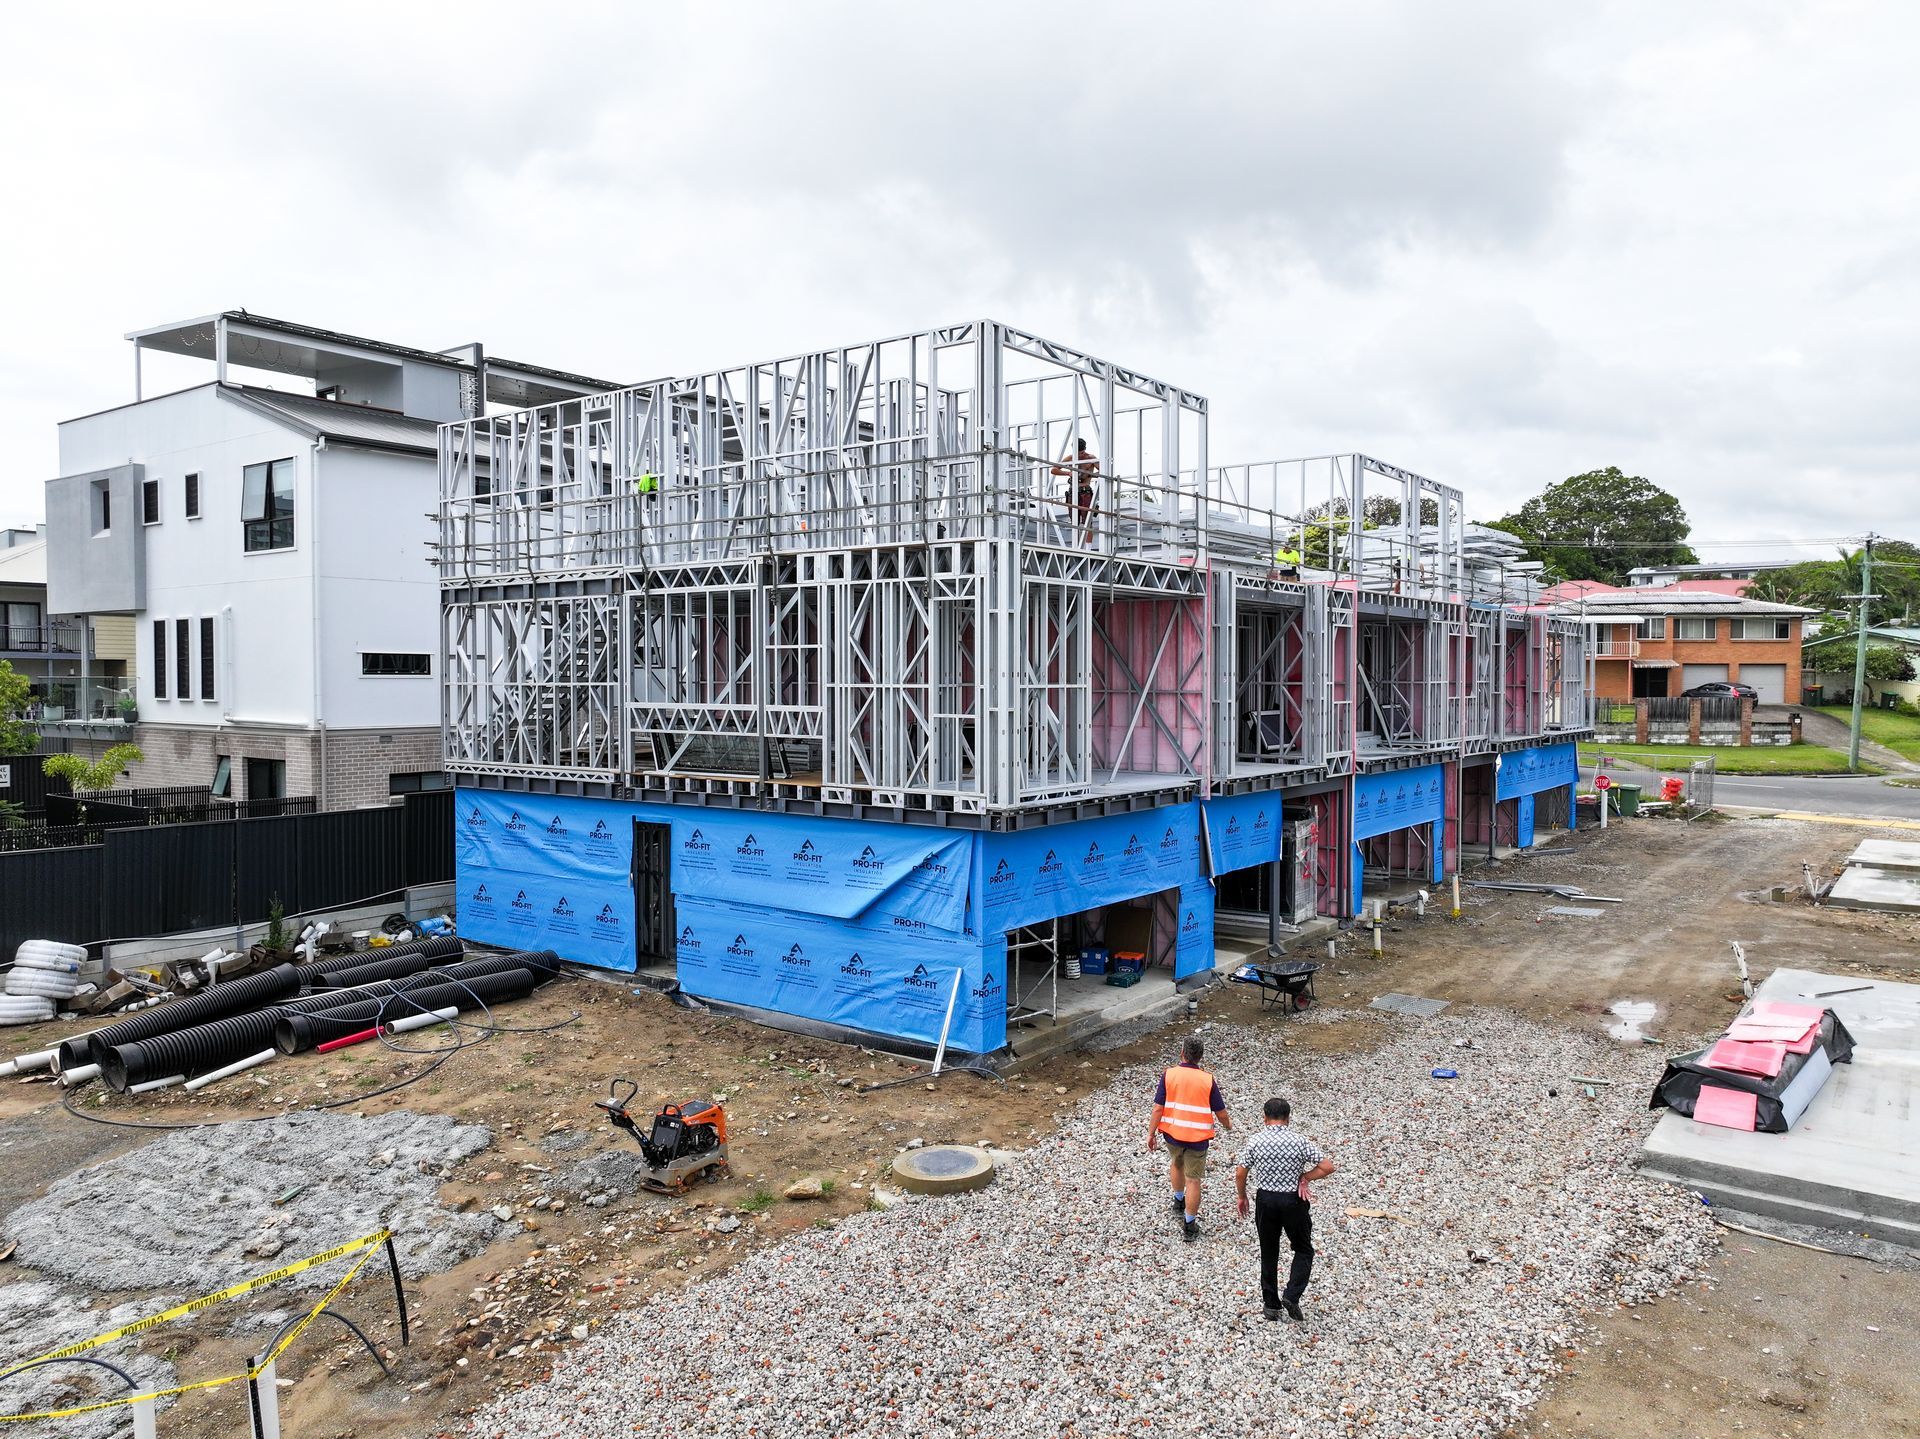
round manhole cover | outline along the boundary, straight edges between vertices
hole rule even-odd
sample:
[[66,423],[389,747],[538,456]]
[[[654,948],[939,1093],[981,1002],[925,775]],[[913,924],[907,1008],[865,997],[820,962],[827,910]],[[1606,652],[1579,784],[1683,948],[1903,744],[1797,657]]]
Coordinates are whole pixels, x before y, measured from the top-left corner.
[[892,1167],[895,1180],[903,1189],[924,1194],[942,1194],[978,1189],[992,1182],[995,1176],[993,1161],[984,1149],[966,1145],[940,1145],[902,1152],[895,1157]]

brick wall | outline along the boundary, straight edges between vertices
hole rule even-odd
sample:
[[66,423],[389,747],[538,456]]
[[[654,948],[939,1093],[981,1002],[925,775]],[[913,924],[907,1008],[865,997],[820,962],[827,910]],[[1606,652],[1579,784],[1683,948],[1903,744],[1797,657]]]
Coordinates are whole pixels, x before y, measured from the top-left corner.
[[[326,786],[319,785],[322,744],[318,736],[303,729],[175,727],[144,723],[136,726],[132,739],[146,755],[123,783],[135,787],[212,784],[218,755],[232,756],[231,798],[246,799],[245,759],[280,759],[285,765],[287,796],[322,796],[324,808],[339,809],[388,804],[390,774],[436,772],[442,768],[438,729],[352,730],[327,732],[325,743]],[[90,759],[98,759],[114,740],[74,739],[67,748]]]

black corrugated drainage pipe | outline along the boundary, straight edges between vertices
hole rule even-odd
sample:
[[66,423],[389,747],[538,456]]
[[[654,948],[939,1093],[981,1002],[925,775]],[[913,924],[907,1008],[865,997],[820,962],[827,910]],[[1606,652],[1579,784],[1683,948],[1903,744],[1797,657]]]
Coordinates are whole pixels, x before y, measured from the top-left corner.
[[433,959],[447,959],[459,956],[462,951],[462,942],[456,936],[440,936],[337,956],[296,967],[303,987],[311,987],[322,983],[325,977],[346,970],[385,960],[393,960],[413,955],[423,955]]
[[217,984],[201,992],[143,1010],[126,1019],[64,1042],[60,1047],[61,1068],[92,1062],[104,1064],[104,1056],[112,1047],[256,1009],[294,996],[300,985],[293,965],[280,965],[268,971]]
[[390,1020],[451,1006],[465,1010],[515,1001],[529,995],[543,976],[523,968],[515,968],[453,982],[429,983],[408,987],[391,995],[347,1002],[327,1010],[282,1015],[274,1028],[274,1045],[284,1054],[299,1054],[319,1044],[370,1027],[377,1020]]
[[[553,977],[536,966],[552,959],[551,953],[535,953],[522,956],[500,956],[463,962],[435,970],[414,982],[411,976],[366,985],[354,990],[325,990],[249,1013],[171,1033],[180,1036],[192,1035],[192,1047],[217,1043],[233,1049],[225,1063],[255,1053],[274,1044],[278,1020],[285,1015],[318,1013],[358,1001],[372,1001],[368,1014],[378,1013],[380,1001],[390,995],[426,985],[445,987],[448,981],[527,971],[531,960],[536,986]],[[113,1088],[120,1089],[113,1076],[120,1073],[130,1085],[184,1071],[132,1074],[132,1069],[139,1066],[123,1053],[119,1065],[101,1064],[101,1077]],[[150,1053],[174,1052],[164,1047],[154,1047],[160,1035],[143,1043]],[[395,1006],[395,1018],[414,1011],[411,1000]],[[440,1009],[455,1000],[449,999],[428,1008]]]
[[433,961],[422,962],[414,955],[391,961],[380,960],[355,968],[337,971],[323,978],[320,983],[330,988],[344,989],[407,976],[429,969],[446,969],[451,973],[467,972],[478,973],[498,972],[498,969],[465,971],[465,966],[472,964],[499,964],[504,961],[511,967],[531,968],[551,974],[558,966],[558,957],[552,951],[530,951],[498,956],[477,956],[452,967]]

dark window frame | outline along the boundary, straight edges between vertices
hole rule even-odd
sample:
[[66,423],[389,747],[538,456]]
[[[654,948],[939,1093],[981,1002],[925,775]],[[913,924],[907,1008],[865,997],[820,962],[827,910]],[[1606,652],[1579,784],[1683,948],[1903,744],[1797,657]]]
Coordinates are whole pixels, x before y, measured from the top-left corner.
[[232,756],[225,754],[215,754],[216,764],[213,780],[210,785],[210,792],[213,797],[225,798],[230,796],[232,783]]
[[142,522],[144,526],[158,525],[162,519],[160,484],[158,479],[142,480],[141,496]]
[[363,677],[432,677],[432,654],[409,652],[361,652],[361,673]]
[[183,509],[185,518],[193,520],[201,518],[200,497],[200,481],[201,477],[199,472],[187,472],[183,478]]
[[217,696],[215,669],[216,654],[215,631],[215,619],[204,616],[200,621],[200,699],[213,701]]
[[191,619],[182,618],[175,620],[175,679],[176,697],[183,700],[191,699],[193,674],[192,653],[192,635],[193,623]]
[[168,698],[168,622],[163,619],[153,619],[152,627],[153,692],[156,699]]
[[422,772],[395,772],[388,775],[390,796],[403,796],[409,794],[441,791],[453,788],[453,775],[443,771]]
[[[243,548],[245,553],[260,553],[295,548],[295,517],[294,512],[296,477],[294,458],[288,457],[245,466],[243,470],[242,504]],[[258,478],[258,495],[254,493],[256,474]]]

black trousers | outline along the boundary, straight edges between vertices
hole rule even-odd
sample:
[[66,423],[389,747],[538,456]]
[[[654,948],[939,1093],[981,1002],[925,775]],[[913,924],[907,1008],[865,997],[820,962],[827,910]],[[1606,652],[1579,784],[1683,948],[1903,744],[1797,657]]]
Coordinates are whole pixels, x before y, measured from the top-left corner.
[[[1313,1261],[1311,1205],[1294,1194],[1260,1190],[1255,1197],[1254,1217],[1260,1245],[1261,1282],[1264,1307],[1278,1308],[1283,1298],[1298,1303],[1309,1282]],[[1279,1246],[1283,1233],[1291,1247],[1292,1254],[1288,1280],[1283,1292],[1277,1281]]]

